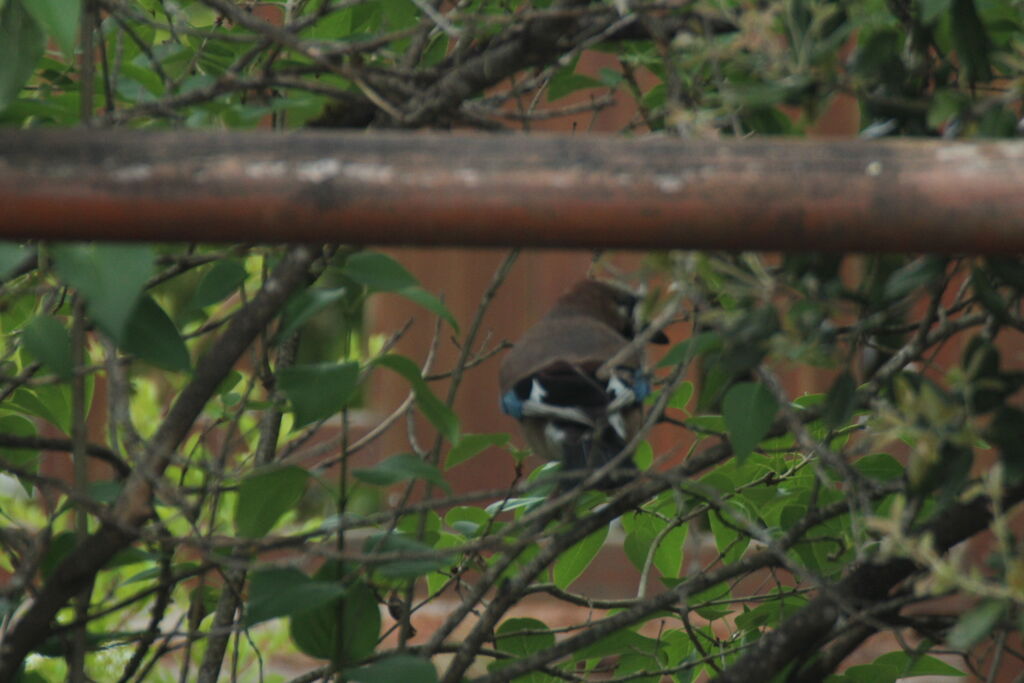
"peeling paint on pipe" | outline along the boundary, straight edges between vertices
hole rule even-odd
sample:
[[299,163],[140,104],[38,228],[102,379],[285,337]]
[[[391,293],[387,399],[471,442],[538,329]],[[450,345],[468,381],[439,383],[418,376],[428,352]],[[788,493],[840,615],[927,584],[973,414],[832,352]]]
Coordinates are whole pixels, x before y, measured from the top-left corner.
[[658,138],[636,140],[591,136],[492,136],[425,133],[240,133],[65,130],[0,131],[0,238],[296,242],[319,241],[381,245],[751,249],[997,253],[1024,252],[1024,142],[828,141],[759,138],[726,142],[697,142]]

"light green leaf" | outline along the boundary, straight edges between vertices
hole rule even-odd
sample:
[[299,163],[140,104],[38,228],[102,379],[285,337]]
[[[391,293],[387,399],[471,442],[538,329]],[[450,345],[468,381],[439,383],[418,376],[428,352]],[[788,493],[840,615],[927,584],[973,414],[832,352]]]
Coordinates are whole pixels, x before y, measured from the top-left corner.
[[506,445],[509,441],[509,435],[501,433],[493,434],[464,434],[459,438],[459,442],[449,450],[445,463],[445,469],[449,469],[474,457],[489,447]]
[[32,356],[60,377],[66,380],[72,378],[73,370],[70,336],[65,326],[52,316],[41,315],[34,318],[22,331],[22,338],[23,348]]
[[143,295],[139,300],[126,325],[121,346],[126,351],[160,368],[170,371],[188,371],[191,367],[191,361],[187,347],[176,326],[151,296]]
[[275,467],[259,470],[243,479],[239,487],[234,514],[234,524],[239,535],[248,538],[260,538],[270,531],[283,514],[294,508],[301,498],[305,490],[309,476],[304,469],[295,466]]
[[4,6],[0,7],[0,111],[6,109],[16,97],[30,77],[44,51],[45,35],[38,23],[24,7],[24,0],[8,0]]
[[346,679],[359,683],[437,683],[437,674],[433,664],[428,660],[410,655],[400,654],[384,658],[360,668],[345,670]]
[[296,615],[333,603],[346,593],[344,586],[336,581],[314,580],[296,568],[274,568],[253,572],[250,578],[249,597],[245,618],[246,625],[251,626],[270,619],[285,616]]
[[414,454],[404,453],[390,457],[369,469],[359,469],[354,471],[355,477],[367,483],[382,486],[388,486],[403,481],[414,479],[421,479],[433,483],[450,493],[451,487],[437,468]]
[[300,365],[282,369],[278,373],[278,387],[283,391],[290,401],[295,414],[293,430],[315,421],[326,418],[340,411],[348,403],[355,393],[359,378],[359,365],[353,361],[338,364],[328,363]]
[[561,554],[556,561],[553,568],[553,580],[556,586],[564,590],[570,586],[586,569],[592,562],[603,545],[608,533],[608,526],[603,526],[580,541]]
[[81,8],[81,3],[77,0],[29,0],[25,4],[25,8],[45,31],[50,36],[56,40],[66,58],[71,59],[74,55]]
[[151,247],[145,245],[66,243],[51,246],[51,252],[55,270],[61,281],[74,288],[85,298],[87,310],[90,316],[105,333],[118,343],[122,343],[127,323],[135,308],[143,287],[154,271],[155,255]]
[[741,464],[766,435],[771,425],[778,407],[776,400],[767,388],[757,383],[744,382],[731,387],[722,401],[723,416],[735,457]]
[[458,442],[459,434],[458,420],[454,413],[433,394],[422,377],[418,366],[412,361],[406,357],[392,354],[379,357],[374,360],[374,364],[389,368],[402,376],[409,382],[414,393],[416,402],[421,411],[441,434],[454,444]]

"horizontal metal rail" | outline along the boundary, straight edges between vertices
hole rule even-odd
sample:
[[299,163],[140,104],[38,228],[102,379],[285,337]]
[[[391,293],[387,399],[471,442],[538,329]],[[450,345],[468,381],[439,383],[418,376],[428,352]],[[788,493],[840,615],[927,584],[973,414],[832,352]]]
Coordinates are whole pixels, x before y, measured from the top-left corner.
[[263,242],[323,241],[387,245],[751,249],[999,253],[1024,252],[1024,142],[834,141],[759,138],[725,142],[698,142],[673,139],[405,133],[255,133],[104,131],[82,130],[0,130],[0,238]]

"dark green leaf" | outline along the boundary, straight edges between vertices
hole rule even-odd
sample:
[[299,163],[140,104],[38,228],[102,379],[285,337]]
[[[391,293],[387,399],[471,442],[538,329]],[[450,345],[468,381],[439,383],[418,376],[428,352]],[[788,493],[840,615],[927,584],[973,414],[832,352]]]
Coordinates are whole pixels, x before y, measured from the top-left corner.
[[304,469],[295,466],[275,467],[260,470],[243,479],[239,487],[234,516],[234,523],[239,535],[249,538],[259,538],[264,536],[277,522],[282,515],[294,508],[301,498],[305,490],[309,475]]
[[926,24],[935,21],[938,17],[949,9],[953,0],[921,0],[921,21]]
[[903,476],[904,468],[897,460],[890,455],[883,453],[875,453],[863,457],[852,463],[855,469],[867,476],[880,481],[894,481]]
[[[451,565],[453,561],[451,557],[445,556],[435,557],[414,557],[374,565],[381,577],[403,579],[414,578]],[[378,553],[391,554],[389,553],[427,554],[432,553],[433,548],[401,533],[381,533],[367,539],[362,550],[368,555]]]
[[403,266],[387,255],[378,252],[368,251],[360,251],[349,256],[345,262],[343,269],[344,274],[353,280],[373,290],[381,292],[394,292],[410,287],[418,286],[419,282]]
[[595,558],[603,545],[608,533],[608,526],[602,526],[558,556],[553,567],[553,581],[558,588],[566,589],[582,574]]
[[[0,452],[0,461],[8,465],[33,474],[38,473],[40,456],[38,450],[5,447]],[[33,438],[37,436],[36,426],[30,421],[18,415],[0,415],[0,433],[23,438]],[[31,495],[35,484],[32,480],[25,479],[21,481],[26,493]]]
[[961,616],[954,627],[950,630],[947,636],[947,643],[953,648],[959,650],[968,650],[989,635],[1006,612],[1009,604],[1001,600],[989,599],[984,601]]
[[354,669],[348,669],[344,672],[347,680],[359,683],[436,683],[437,675],[433,664],[428,660],[410,655],[399,654],[381,659],[365,666]]
[[66,58],[70,59],[74,56],[81,4],[72,0],[28,0],[25,7],[38,23],[59,45]]
[[984,270],[977,268],[973,268],[971,278],[971,285],[980,302],[993,316],[999,322],[1005,323],[1011,321],[1007,308],[1007,303],[993,286]]
[[338,364],[328,363],[295,366],[281,369],[278,374],[278,385],[291,402],[295,415],[295,422],[293,428],[298,428],[315,421],[329,417],[344,408],[355,393],[359,378],[359,365],[353,361]]
[[25,0],[7,0],[6,4],[0,4],[0,112],[6,109],[16,97],[30,77],[44,51],[45,35],[38,23],[24,7]]
[[778,407],[777,401],[767,388],[758,383],[742,382],[731,387],[723,399],[723,416],[736,459],[741,464],[757,445],[766,435],[772,423]]
[[979,16],[973,0],[952,0],[951,17],[950,25],[954,44],[962,66],[966,73],[966,80],[971,84],[987,81],[993,77],[989,55],[992,45],[984,24]]
[[333,604],[346,593],[345,587],[336,581],[314,580],[296,568],[274,568],[253,572],[250,578],[249,598],[244,621],[248,627],[270,619],[285,616],[298,615],[324,606]]
[[489,447],[506,445],[509,441],[509,434],[463,434],[459,439],[458,443],[451,448],[445,461],[445,469],[449,469],[474,457]]
[[451,487],[437,468],[414,454],[405,453],[393,456],[379,463],[370,469],[358,469],[353,472],[356,478],[368,483],[381,486],[388,486],[403,481],[418,479],[430,482],[450,493]]
[[716,332],[702,332],[697,335],[675,345],[669,350],[658,364],[658,368],[683,363],[688,363],[694,358],[713,350],[719,350],[722,346],[722,339],[720,334]]
[[24,245],[13,242],[0,241],[0,279],[6,278],[34,252],[34,248]]
[[73,366],[71,354],[71,339],[66,327],[53,317],[46,315],[36,316],[23,330],[22,335],[23,346],[26,351],[56,374],[65,380],[70,379],[73,373]]
[[459,435],[458,420],[454,413],[433,394],[422,377],[418,366],[412,361],[406,357],[392,354],[379,357],[374,360],[374,364],[388,368],[398,373],[410,383],[417,404],[424,416],[433,424],[435,428],[453,444],[457,444]]
[[1019,292],[1024,291],[1024,263],[1021,259],[1009,257],[987,257],[986,263],[990,272],[999,280],[1012,287]]
[[240,261],[236,259],[224,259],[218,261],[206,272],[193,295],[188,307],[193,310],[198,310],[222,301],[238,289],[244,282],[247,276],[246,270]]
[[845,426],[856,405],[856,383],[851,373],[847,371],[839,375],[834,382],[832,387],[829,391],[822,416],[827,426],[833,429]]
[[901,651],[894,651],[880,656],[874,661],[877,664],[898,669],[901,677],[930,676],[956,676],[960,677],[967,676],[964,672],[930,655],[918,655],[913,653]]
[[[356,664],[364,660],[373,653],[380,633],[380,612],[373,590],[363,582],[358,581],[347,586],[345,597],[338,603],[323,606],[290,618],[290,633],[297,647],[307,655],[322,659],[329,659],[343,666]],[[328,572],[320,571],[315,578],[326,581]],[[341,617],[341,634],[338,633],[338,617],[340,611]]]
[[51,250],[55,271],[62,281],[77,290],[85,299],[88,313],[106,334],[120,344],[129,320],[135,308],[144,285],[153,273],[155,255],[151,247],[142,245],[106,244],[102,245],[76,243],[52,245]]
[[306,290],[295,296],[286,306],[283,314],[280,328],[275,337],[275,343],[279,343],[289,338],[293,333],[297,331],[314,315],[344,297],[346,292],[344,288],[338,288],[329,290],[313,289]]
[[121,347],[126,351],[160,368],[170,371],[188,371],[191,367],[191,361],[187,347],[177,328],[160,306],[148,295],[142,295],[126,324]]
[[936,256],[926,256],[915,260],[898,269],[891,274],[885,284],[884,295],[886,299],[894,299],[901,298],[922,287],[934,281],[944,273],[946,262],[945,258]]
[[459,327],[453,315],[440,299],[418,286],[412,286],[403,288],[395,291],[394,293],[410,300],[437,315],[447,322],[457,334],[459,331]]

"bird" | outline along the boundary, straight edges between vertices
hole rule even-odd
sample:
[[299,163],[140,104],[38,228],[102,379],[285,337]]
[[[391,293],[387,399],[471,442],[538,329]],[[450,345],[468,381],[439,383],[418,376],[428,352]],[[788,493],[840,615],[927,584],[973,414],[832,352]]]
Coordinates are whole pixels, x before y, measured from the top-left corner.
[[[573,486],[621,453],[643,422],[642,402],[652,389],[649,376],[644,372],[642,348],[630,349],[613,367],[598,372],[644,329],[639,319],[640,297],[622,286],[588,278],[575,284],[558,299],[551,310],[516,342],[500,364],[499,379],[502,411],[518,420],[527,445],[544,460],[561,462],[564,489]],[[631,454],[592,487],[609,491],[633,479],[637,471]],[[668,343],[668,338],[659,330],[649,336],[652,343]]]

